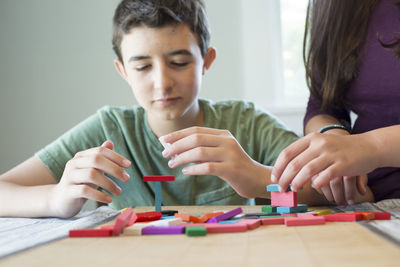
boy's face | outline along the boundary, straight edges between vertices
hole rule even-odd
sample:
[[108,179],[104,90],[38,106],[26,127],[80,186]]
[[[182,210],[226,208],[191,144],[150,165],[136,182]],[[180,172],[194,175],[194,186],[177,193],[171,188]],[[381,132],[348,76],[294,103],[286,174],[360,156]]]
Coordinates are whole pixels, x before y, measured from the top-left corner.
[[210,66],[215,56],[215,50],[209,49],[203,60],[196,37],[185,24],[173,25],[156,28],[150,28],[146,26],[134,27],[128,34],[124,35],[121,45],[121,50],[124,64],[118,61],[114,61],[117,69],[123,78],[129,83],[138,102],[147,112],[148,120],[153,122],[178,119],[192,118],[198,114],[198,104],[197,100],[201,85],[201,77]]

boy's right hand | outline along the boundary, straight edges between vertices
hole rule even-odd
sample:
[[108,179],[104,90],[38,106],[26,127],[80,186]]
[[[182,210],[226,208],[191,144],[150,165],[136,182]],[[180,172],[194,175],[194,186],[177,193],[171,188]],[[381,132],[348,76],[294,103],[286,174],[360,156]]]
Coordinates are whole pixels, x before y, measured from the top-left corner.
[[105,193],[98,190],[100,187],[115,195],[121,195],[121,188],[110,179],[103,174],[106,173],[124,182],[128,181],[131,177],[122,169],[130,167],[131,162],[117,153],[113,151],[113,143],[110,141],[106,141],[100,147],[92,148],[79,152],[66,164],[63,175],[60,181],[54,188],[50,204],[54,213],[59,217],[71,217],[77,214],[81,209],[86,200],[90,199],[107,204],[112,202],[112,197]]

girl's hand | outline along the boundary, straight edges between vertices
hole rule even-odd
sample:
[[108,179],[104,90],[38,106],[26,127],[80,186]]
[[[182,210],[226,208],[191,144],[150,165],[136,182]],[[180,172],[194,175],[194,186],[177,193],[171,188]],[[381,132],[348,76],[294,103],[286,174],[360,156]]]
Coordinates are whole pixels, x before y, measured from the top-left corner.
[[[311,133],[291,145],[281,152],[273,169],[272,176],[272,182],[278,182],[283,191],[291,184],[293,190],[297,190],[313,177],[312,186],[318,190],[329,183],[334,180],[332,183],[336,187],[335,183],[337,183],[336,177],[351,177],[360,175],[374,170],[377,166],[376,160],[374,159],[375,147],[363,134],[353,135],[323,134],[317,133]],[[354,189],[354,182],[352,182]]]
[[193,127],[174,132],[160,138],[161,143],[170,143],[163,152],[164,158],[173,158],[168,162],[169,167],[173,168],[190,163],[196,163],[193,165],[187,166],[182,169],[183,174],[188,175],[214,175],[219,177],[229,183],[236,192],[243,197],[253,197],[261,195],[265,195],[265,187],[267,179],[269,173],[266,167],[251,159],[228,130],[223,130],[200,127]]
[[115,195],[121,195],[121,188],[110,179],[103,174],[106,173],[120,180],[125,182],[130,179],[129,175],[122,169],[131,166],[131,162],[113,151],[113,143],[110,141],[105,141],[102,146],[79,152],[67,163],[62,177],[60,181],[54,188],[50,204],[55,214],[59,217],[71,217],[78,213],[88,198],[99,202],[108,203],[112,203],[112,197],[105,193],[98,190],[100,187]]

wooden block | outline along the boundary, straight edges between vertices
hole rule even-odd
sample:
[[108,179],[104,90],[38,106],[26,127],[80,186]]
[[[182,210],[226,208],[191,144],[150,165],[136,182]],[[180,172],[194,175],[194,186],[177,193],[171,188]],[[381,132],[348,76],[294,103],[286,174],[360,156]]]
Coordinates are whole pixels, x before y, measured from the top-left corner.
[[149,226],[167,226],[176,225],[180,225],[184,224],[184,223],[181,218],[173,218],[171,219],[160,220],[149,222],[146,224]]
[[182,221],[187,222],[199,223],[200,222],[200,218],[193,216],[185,214],[177,213],[173,216],[175,216],[175,218],[180,218]]
[[292,217],[288,217],[284,218],[286,227],[287,226],[299,226],[314,225],[318,225],[325,224],[325,220],[323,216],[315,216],[309,215],[311,216]]
[[225,212],[212,212],[214,213],[210,213],[204,214],[201,218],[200,216],[199,223],[203,223],[208,221],[210,219],[219,215],[223,214]]
[[100,229],[111,230],[112,231],[114,227],[114,224],[110,224],[112,225],[105,225],[100,227]]
[[151,181],[175,181],[175,176],[143,176],[143,180],[144,182]]
[[314,210],[315,213],[319,216],[330,214],[332,214],[332,210],[328,209],[323,209],[319,210]]
[[144,227],[148,227],[147,223],[136,223],[132,225],[125,228],[124,227],[123,235],[126,236],[137,236],[142,235],[142,230]]
[[243,232],[247,231],[247,225],[245,224],[235,223],[237,224],[224,224],[212,223],[208,223],[204,225],[207,231],[207,233],[226,233]]
[[152,221],[161,219],[162,215],[161,212],[155,211],[156,212],[152,212],[134,213],[132,216],[128,225],[131,225],[135,223],[136,222]]
[[188,226],[185,228],[185,232],[187,236],[205,236],[207,233],[207,231],[205,227],[203,226]]
[[277,207],[281,206],[288,207],[296,207],[297,205],[297,192],[289,191],[287,192],[271,192],[271,206]]
[[233,219],[221,221],[220,220],[219,224],[231,224],[239,222],[243,220],[244,219],[238,218],[240,219]]
[[222,214],[212,218],[209,220],[207,221],[211,223],[216,223],[220,221],[229,219],[237,215],[243,213],[242,208],[238,207],[240,208],[237,208]]
[[129,225],[131,217],[132,217],[133,213],[133,209],[132,208],[128,208],[123,212],[122,212],[118,215],[114,224],[113,231],[113,235],[115,236],[119,236],[125,227]]
[[108,237],[112,235],[113,231],[112,229],[74,229],[69,231],[69,237]]
[[336,214],[331,214],[323,215],[323,216],[327,222],[349,222],[358,221],[362,219],[362,215],[361,214],[349,213],[334,213]]
[[162,210],[160,211],[163,217],[164,216],[174,216],[175,213],[179,213],[178,212],[177,210]]
[[277,212],[281,214],[286,214],[295,213],[306,212],[308,208],[309,207],[305,204],[299,204],[298,206],[294,207],[287,206],[283,206],[277,207]]
[[244,224],[246,225],[248,230],[252,230],[258,228],[261,224],[261,219],[244,219],[239,222],[240,224]]
[[373,220],[375,217],[374,212],[368,212],[358,211],[353,212],[356,214],[361,214],[362,218],[362,220]]
[[271,185],[267,185],[266,190],[269,192],[279,192],[279,185],[277,184],[269,184]]
[[267,218],[262,218],[261,220],[261,224],[264,225],[271,225],[280,224],[284,224],[284,218],[286,217],[276,217],[272,218],[271,217]]
[[156,235],[161,234],[165,235],[176,234],[183,234],[185,230],[185,226],[181,225],[175,225],[171,226],[149,226],[142,228],[142,235]]
[[373,212],[376,220],[390,220],[391,218],[391,213],[387,212]]
[[268,205],[266,206],[262,206],[261,211],[265,213],[276,213],[276,207],[270,206],[272,205]]

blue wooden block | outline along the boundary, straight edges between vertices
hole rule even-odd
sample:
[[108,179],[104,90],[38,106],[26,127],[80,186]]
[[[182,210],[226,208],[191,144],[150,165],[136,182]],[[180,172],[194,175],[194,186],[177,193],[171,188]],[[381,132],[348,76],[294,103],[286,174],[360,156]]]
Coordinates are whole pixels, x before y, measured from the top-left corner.
[[279,191],[279,185],[277,184],[271,184],[266,187],[266,188],[268,192],[274,192]]
[[305,204],[299,204],[295,207],[277,207],[277,212],[281,214],[288,213],[293,213],[306,212],[308,208],[309,207]]
[[161,211],[162,194],[161,191],[161,183],[160,181],[156,181],[155,184],[155,210],[157,211]]

